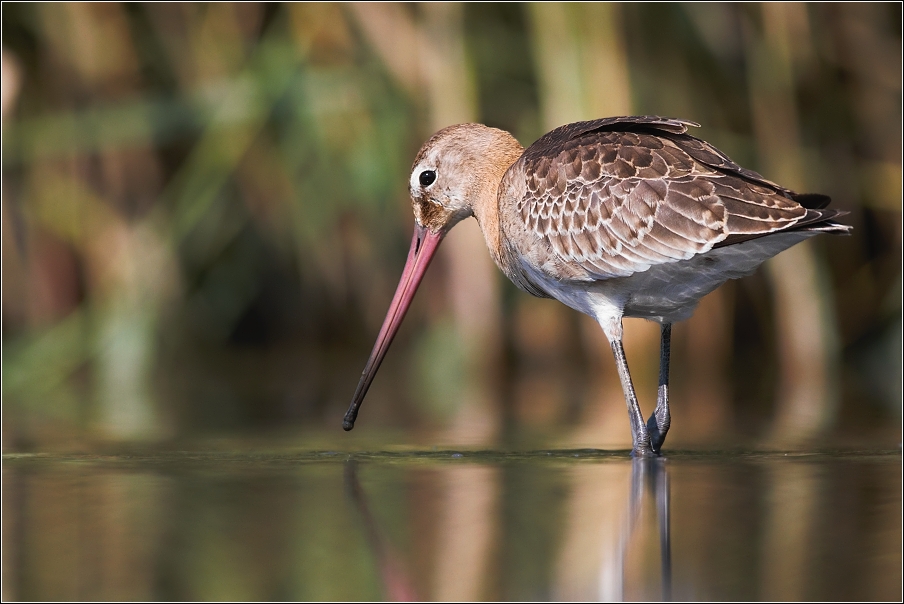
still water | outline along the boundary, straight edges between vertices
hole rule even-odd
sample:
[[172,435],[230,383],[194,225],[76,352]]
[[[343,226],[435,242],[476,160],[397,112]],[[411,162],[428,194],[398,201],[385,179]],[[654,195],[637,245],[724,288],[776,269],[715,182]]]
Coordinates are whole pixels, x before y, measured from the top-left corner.
[[899,600],[902,588],[902,459],[900,450],[803,453],[673,452],[657,460],[631,460],[624,451],[562,450],[517,453],[431,450],[365,453],[301,451],[260,453],[161,452],[126,455],[5,455],[3,466],[3,599],[32,600],[647,600]]

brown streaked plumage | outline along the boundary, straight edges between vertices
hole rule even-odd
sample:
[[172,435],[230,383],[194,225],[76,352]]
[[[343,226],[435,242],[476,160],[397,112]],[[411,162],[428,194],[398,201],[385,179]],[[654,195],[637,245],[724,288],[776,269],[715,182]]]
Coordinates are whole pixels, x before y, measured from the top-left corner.
[[[668,374],[671,323],[690,317],[699,299],[727,280],[751,274],[764,260],[817,233],[847,233],[851,228],[832,221],[845,212],[825,209],[830,198],[815,194],[797,194],[735,164],[716,148],[686,133],[692,122],[650,116],[609,118],[566,125],[551,131],[525,150],[509,133],[477,124],[463,124],[440,130],[422,147],[414,162],[409,185],[416,222],[415,233],[403,276],[343,424],[346,430],[352,429],[360,404],[405,313],[432,256],[445,234],[459,221],[471,215],[478,220],[495,263],[521,289],[536,296],[554,298],[598,320],[611,343],[625,393],[636,455],[659,453],[669,427]],[[656,409],[645,425],[636,398],[621,343],[623,317],[644,317],[662,325],[660,386]]]

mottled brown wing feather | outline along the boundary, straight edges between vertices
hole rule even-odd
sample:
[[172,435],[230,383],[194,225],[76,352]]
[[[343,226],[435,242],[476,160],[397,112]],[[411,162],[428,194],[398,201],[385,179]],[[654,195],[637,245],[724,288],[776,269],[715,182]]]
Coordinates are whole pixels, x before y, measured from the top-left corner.
[[[528,148],[513,168],[523,171],[527,189],[516,208],[528,231],[547,242],[550,251],[563,262],[580,265],[594,279],[626,276],[658,264],[689,258],[726,242],[736,242],[791,228],[803,221],[812,222],[819,210],[809,210],[791,197],[795,194],[736,164],[712,146],[684,133],[691,122],[654,117],[616,118],[571,124],[552,131]],[[822,196],[809,196],[809,206],[823,204]]]

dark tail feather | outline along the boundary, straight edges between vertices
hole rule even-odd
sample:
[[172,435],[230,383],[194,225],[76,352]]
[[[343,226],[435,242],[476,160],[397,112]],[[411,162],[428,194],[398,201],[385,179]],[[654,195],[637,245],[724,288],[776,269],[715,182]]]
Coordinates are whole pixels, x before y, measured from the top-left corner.
[[817,210],[825,208],[829,205],[831,198],[825,195],[812,193],[803,193],[805,194],[792,193],[791,198],[805,208],[813,210]]

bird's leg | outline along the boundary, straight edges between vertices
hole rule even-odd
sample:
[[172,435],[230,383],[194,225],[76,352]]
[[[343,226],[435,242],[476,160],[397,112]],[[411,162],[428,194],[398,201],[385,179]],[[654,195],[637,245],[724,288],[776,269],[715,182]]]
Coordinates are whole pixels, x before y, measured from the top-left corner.
[[642,414],[631,378],[623,346],[621,339],[613,339],[611,344],[626,400],[632,432],[633,446],[633,456],[644,456],[655,455],[650,443],[650,438],[643,420]]
[[653,451],[658,454],[663,444],[670,426],[670,417],[668,393],[670,355],[671,323],[663,323],[661,327],[661,345],[660,362],[659,383],[656,408],[647,423],[647,430],[650,437],[650,443]]

